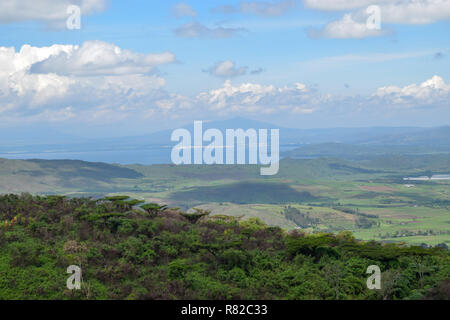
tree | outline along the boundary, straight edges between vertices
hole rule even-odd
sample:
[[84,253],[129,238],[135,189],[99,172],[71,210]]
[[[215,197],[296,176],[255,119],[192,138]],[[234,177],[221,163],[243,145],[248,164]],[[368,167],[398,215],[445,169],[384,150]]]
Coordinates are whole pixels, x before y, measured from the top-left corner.
[[198,222],[202,217],[209,216],[211,212],[210,210],[205,210],[198,208],[193,208],[194,212],[195,213],[181,213],[181,215],[187,219],[192,223],[194,224]]
[[148,203],[150,204],[145,204],[140,207],[143,209],[150,214],[150,215],[155,216],[161,212],[163,212],[168,209],[168,206],[166,205],[160,205],[156,203]]
[[396,270],[388,270],[384,272],[383,272],[381,276],[381,293],[383,300],[387,300],[391,298],[395,290],[396,285],[401,276],[400,272]]

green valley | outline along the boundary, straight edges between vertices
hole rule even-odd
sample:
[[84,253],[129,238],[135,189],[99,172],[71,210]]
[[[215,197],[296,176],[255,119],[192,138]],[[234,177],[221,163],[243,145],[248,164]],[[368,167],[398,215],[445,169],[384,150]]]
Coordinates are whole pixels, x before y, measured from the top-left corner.
[[62,194],[72,197],[90,197],[99,198],[106,195],[125,194],[138,199],[165,204],[187,210],[198,208],[210,210],[213,215],[222,214],[239,217],[257,217],[269,225],[282,227],[288,230],[301,229],[310,232],[338,232],[344,230],[352,231],[358,239],[433,245],[441,243],[450,245],[450,180],[422,181],[404,181],[406,177],[448,173],[449,154],[432,155],[397,155],[373,156],[365,160],[348,160],[335,158],[293,159],[286,158],[281,161],[279,174],[272,177],[261,177],[257,166],[222,165],[205,166],[191,165],[182,166],[166,165],[115,165],[77,161],[13,160],[0,160],[0,193]]

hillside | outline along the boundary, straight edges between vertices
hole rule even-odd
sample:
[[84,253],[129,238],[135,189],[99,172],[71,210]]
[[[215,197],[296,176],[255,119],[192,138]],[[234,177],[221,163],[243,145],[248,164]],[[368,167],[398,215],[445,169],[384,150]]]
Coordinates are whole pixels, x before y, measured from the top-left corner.
[[[135,207],[139,202],[121,196],[94,201],[90,199],[67,199],[59,196],[39,197],[8,195],[0,198],[0,299],[312,299],[449,299],[450,252],[442,248],[427,248],[356,241],[348,231],[339,234],[319,233],[312,235],[299,232],[287,233],[280,228],[269,227],[257,219],[243,220],[225,216],[208,217],[207,212],[200,211],[193,215],[153,205]],[[78,265],[82,271],[81,290],[70,291],[66,288],[67,268],[71,265]],[[366,268],[376,264],[382,270],[382,290],[368,290]]]
[[225,215],[248,218],[259,218],[267,224],[289,230],[300,228],[309,232],[339,232],[345,230],[353,232],[358,239],[433,245],[444,243],[450,246],[450,233],[448,219],[450,205],[449,180],[405,182],[402,178],[436,174],[449,174],[449,155],[393,155],[373,157],[369,160],[352,161],[334,158],[300,159],[282,159],[279,174],[272,177],[259,176],[259,166],[233,165],[202,166],[198,165],[181,166],[169,165],[115,165],[63,160],[54,161],[40,160],[0,160],[0,193],[28,193],[46,195],[59,194],[75,197],[87,196],[98,198],[110,195],[125,194],[134,198],[180,208],[189,212],[197,208],[211,210],[212,215]]
[[[203,166],[189,165],[185,166],[163,165],[152,165],[148,166],[140,165],[115,165],[74,160],[18,160],[0,159],[0,193],[18,193],[22,192],[41,193],[65,193],[76,192],[93,193],[103,193],[145,190],[148,189],[147,184],[158,185],[170,183],[192,181],[221,181],[225,180],[242,182],[253,179],[266,180],[259,175],[259,166],[251,165],[223,165]],[[293,160],[282,160],[280,172],[275,178],[291,178],[295,177],[312,179],[332,177],[341,178],[347,178],[349,172],[369,173],[375,171],[360,168],[359,164],[337,160],[320,159],[316,160]]]
[[141,174],[131,169],[104,163],[94,163],[75,160],[16,160],[0,159],[0,193],[19,193],[23,192],[40,193],[54,193],[68,191],[103,192],[110,192],[114,190],[111,186],[113,179],[137,179],[143,176]]
[[425,146],[439,148],[445,148],[450,149],[450,126],[441,126],[443,127],[429,128],[424,128],[416,130],[411,130],[410,132],[398,133],[392,133],[378,136],[370,139],[364,138],[360,140],[360,143],[376,145],[398,145],[421,146]]

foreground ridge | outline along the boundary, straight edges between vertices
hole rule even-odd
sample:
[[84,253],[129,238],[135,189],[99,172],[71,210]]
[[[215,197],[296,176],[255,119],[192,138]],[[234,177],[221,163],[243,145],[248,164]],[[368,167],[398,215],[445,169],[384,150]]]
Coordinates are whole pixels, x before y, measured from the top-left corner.
[[[227,216],[212,216],[206,211],[198,209],[192,214],[123,196],[108,197],[96,200],[91,198],[69,198],[62,196],[11,195],[0,195],[0,299],[386,299],[450,299],[450,254],[446,248],[426,248],[370,241],[366,242],[356,240],[350,232],[308,234],[301,231],[288,232],[280,228],[268,226],[256,218],[245,220]],[[82,272],[81,290],[69,290],[66,285],[67,275],[66,270],[71,265],[78,266]],[[375,265],[381,269],[381,290],[367,289],[367,267]]]

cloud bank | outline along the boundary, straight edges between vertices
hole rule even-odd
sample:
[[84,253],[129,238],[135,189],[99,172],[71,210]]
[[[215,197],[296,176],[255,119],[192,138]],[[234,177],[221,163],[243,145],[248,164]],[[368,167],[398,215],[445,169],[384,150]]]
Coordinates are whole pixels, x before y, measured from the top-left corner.
[[10,118],[46,120],[50,113],[55,120],[77,117],[90,121],[99,118],[119,118],[126,112],[138,111],[144,115],[149,115],[159,107],[154,101],[171,96],[163,88],[166,80],[157,75],[155,67],[175,61],[175,56],[169,52],[144,55],[121,49],[113,44],[97,41],[87,41],[82,46],[64,45],[54,45],[50,47],[33,47],[25,44],[17,53],[14,48],[0,47],[0,113],[3,117]]
[[[441,76],[436,75],[420,83],[402,86],[388,85],[376,89],[373,94],[364,96],[350,96],[332,95],[300,82],[281,87],[272,85],[246,82],[233,84],[230,80],[226,80],[223,86],[188,96],[166,91],[166,80],[158,73],[158,67],[175,62],[175,56],[170,52],[142,54],[120,48],[110,43],[98,41],[88,41],[79,46],[69,45],[55,45],[48,47],[35,47],[25,44],[18,52],[14,48],[0,47],[0,115],[5,122],[12,121],[22,122],[73,121],[77,123],[123,123],[127,121],[145,121],[149,119],[184,119],[244,115],[276,115],[287,118],[336,115],[350,117],[357,113],[364,114],[368,113],[383,114],[396,110],[428,110],[432,112],[449,109],[450,87]],[[230,78],[247,73],[247,67],[237,67],[232,61],[224,61],[216,63],[208,72],[219,77]]]

